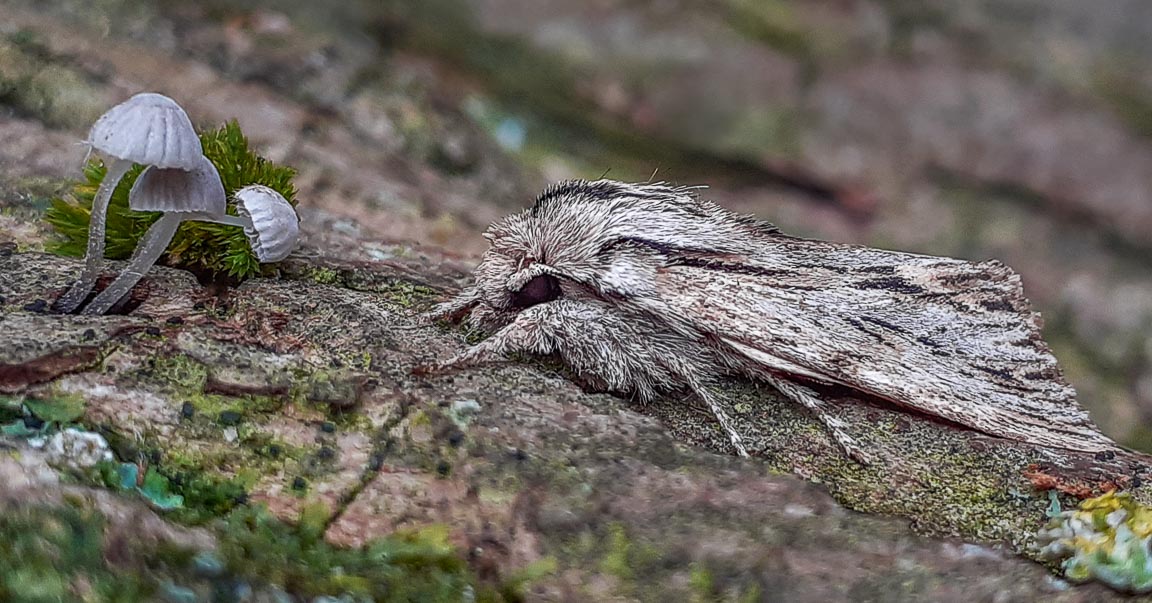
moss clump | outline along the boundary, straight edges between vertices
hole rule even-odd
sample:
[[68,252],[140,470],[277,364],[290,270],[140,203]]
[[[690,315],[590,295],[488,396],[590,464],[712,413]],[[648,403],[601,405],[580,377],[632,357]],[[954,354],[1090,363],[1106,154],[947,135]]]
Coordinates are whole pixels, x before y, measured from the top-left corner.
[[1152,534],[1152,508],[1138,503],[1129,494],[1109,493],[1082,501],[1078,510],[1057,513],[1045,528],[1038,533],[1037,540],[1041,546],[1040,557],[1050,560],[1059,560],[1065,576],[1076,583],[1095,579],[1119,590],[1137,593],[1152,593],[1152,552],[1149,547]]
[[[167,251],[164,263],[214,278],[226,276],[242,280],[272,269],[260,264],[241,228],[207,222],[189,221],[181,225]],[[261,157],[249,148],[249,143],[235,120],[218,129],[200,134],[205,156],[216,166],[229,199],[239,189],[252,184],[260,184],[275,190],[295,207],[296,190],[292,182],[296,170],[277,165]],[[86,249],[92,201],[106,173],[106,168],[99,158],[94,157],[85,165],[83,181],[76,184],[66,198],[54,198],[45,218],[61,236],[61,240],[50,246],[50,250],[63,255],[82,256]],[[121,181],[112,196],[108,210],[106,257],[121,260],[130,256],[141,236],[160,215],[156,212],[135,212],[128,207],[128,193],[143,167],[135,166]],[[229,213],[235,214],[235,201],[229,200]]]
[[[203,552],[172,542],[155,542],[150,537],[133,538],[133,525],[113,525],[102,513],[77,506],[3,508],[0,514],[0,601],[43,603],[63,601],[98,601],[115,603],[160,600],[230,601],[235,600],[280,600],[287,594],[306,600],[322,596],[401,602],[521,601],[520,583],[483,587],[448,540],[446,528],[435,526],[374,541],[360,548],[339,548],[326,543],[322,536],[327,516],[305,517],[295,526],[276,519],[263,507],[241,507],[213,524],[218,549]],[[121,551],[126,541],[132,543],[130,552]]]
[[[418,531],[399,533],[384,539],[374,541],[361,548],[343,548],[330,545],[322,537],[324,521],[301,521],[296,527],[285,524],[260,507],[247,507],[235,511],[218,527],[222,538],[219,551],[230,571],[238,575],[271,582],[298,596],[313,597],[320,595],[366,597],[379,601],[461,601],[465,592],[474,591],[474,579],[463,560],[449,542],[447,528],[430,527]],[[504,600],[500,593],[484,591],[477,600]]]
[[97,512],[69,507],[50,508],[29,507],[3,510],[0,514],[0,600],[43,603],[71,600],[121,602],[152,600],[159,587],[159,581],[149,570],[169,575],[177,573],[180,569],[167,567],[159,555],[147,555],[153,567],[141,568],[110,567],[105,559],[106,519]]

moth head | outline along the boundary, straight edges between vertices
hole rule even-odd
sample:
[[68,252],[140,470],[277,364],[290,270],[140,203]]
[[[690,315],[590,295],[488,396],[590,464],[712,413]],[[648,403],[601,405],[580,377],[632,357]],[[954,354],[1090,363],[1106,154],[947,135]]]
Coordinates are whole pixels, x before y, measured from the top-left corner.
[[529,209],[494,223],[484,234],[490,245],[475,273],[482,299],[492,312],[512,315],[526,308],[564,298],[628,298],[650,294],[657,269],[672,259],[687,254],[744,253],[751,235],[776,233],[771,225],[732,213],[695,196],[694,189],[657,184],[629,184],[607,180],[594,181],[570,180],[548,187]]

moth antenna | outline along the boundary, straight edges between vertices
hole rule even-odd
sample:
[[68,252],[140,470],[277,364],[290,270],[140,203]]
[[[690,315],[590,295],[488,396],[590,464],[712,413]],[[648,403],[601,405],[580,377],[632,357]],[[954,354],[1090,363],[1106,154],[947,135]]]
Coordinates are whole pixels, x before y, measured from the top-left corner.
[[605,178],[610,172],[612,168],[610,167],[603,172],[597,180],[601,180]]
[[656,167],[647,181],[648,184],[652,184],[655,179],[658,173],[660,168]]

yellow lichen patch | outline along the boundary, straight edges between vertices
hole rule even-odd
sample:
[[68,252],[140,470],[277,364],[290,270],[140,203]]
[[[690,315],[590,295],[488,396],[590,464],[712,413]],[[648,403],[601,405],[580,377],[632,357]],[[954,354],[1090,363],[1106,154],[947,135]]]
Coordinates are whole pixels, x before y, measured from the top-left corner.
[[1119,590],[1140,593],[1152,592],[1152,555],[1149,547],[1152,534],[1152,508],[1141,504],[1126,493],[1109,492],[1100,496],[1084,500],[1078,510],[1066,511],[1056,514],[1049,523],[1037,536],[1041,557],[1060,562],[1065,576],[1071,580],[1081,582],[1095,579]]

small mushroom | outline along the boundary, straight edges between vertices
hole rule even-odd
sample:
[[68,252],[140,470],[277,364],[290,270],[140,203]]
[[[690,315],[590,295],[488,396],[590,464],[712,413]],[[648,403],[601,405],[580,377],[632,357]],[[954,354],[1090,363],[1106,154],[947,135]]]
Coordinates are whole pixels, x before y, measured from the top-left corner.
[[202,146],[186,113],[175,101],[163,95],[152,93],[141,93],[112,108],[97,120],[90,131],[87,145],[112,159],[92,205],[89,232],[84,268],[80,277],[55,305],[60,312],[73,312],[91,291],[98,276],[104,253],[106,216],[109,201],[118,183],[134,163],[169,169],[193,170],[198,167],[203,156]]
[[249,185],[237,191],[234,196],[237,202],[236,209],[240,216],[233,216],[222,213],[215,215],[201,215],[195,219],[243,227],[252,248],[261,263],[274,263],[282,260],[290,254],[298,243],[299,235],[299,220],[294,208],[285,198],[272,189],[261,185]]
[[197,168],[191,171],[150,167],[143,171],[130,191],[129,204],[131,209],[139,211],[160,211],[164,213],[149,229],[142,238],[123,272],[83,310],[83,314],[94,315],[104,314],[131,290],[163,253],[172,239],[181,222],[200,219],[203,214],[224,214],[228,202],[217,168],[205,157],[201,156]]

